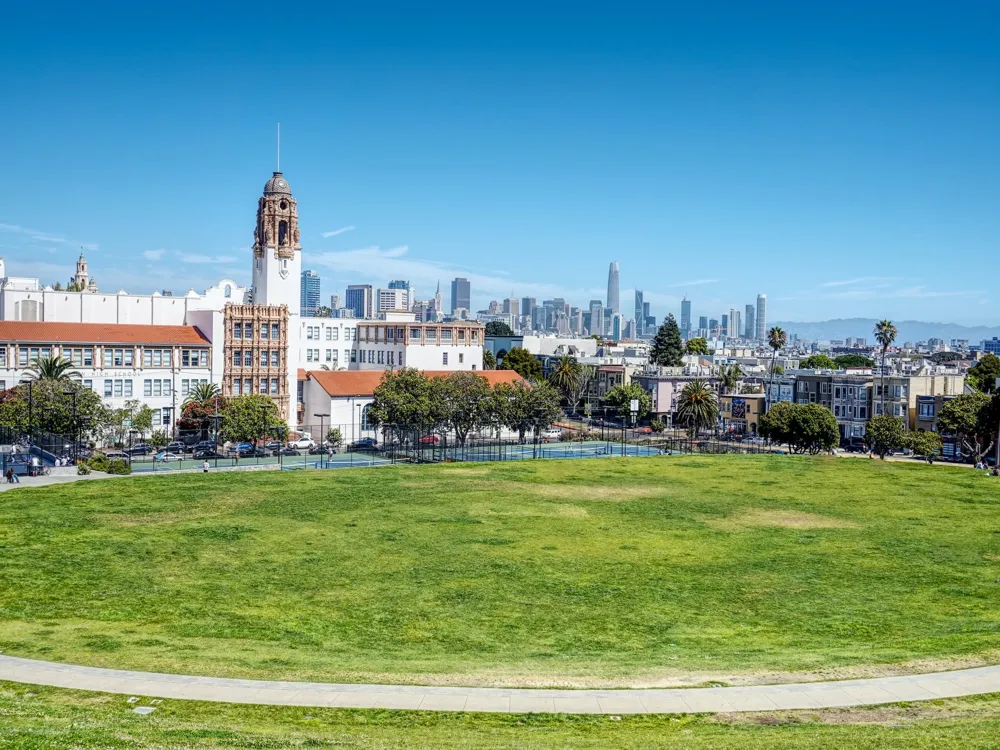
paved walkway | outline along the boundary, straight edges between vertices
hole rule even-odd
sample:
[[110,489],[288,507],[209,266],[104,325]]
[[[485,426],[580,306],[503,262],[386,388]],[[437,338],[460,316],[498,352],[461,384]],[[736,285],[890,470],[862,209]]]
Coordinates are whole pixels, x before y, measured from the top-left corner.
[[0,680],[32,684],[151,697],[268,705],[530,713],[608,713],[612,714],[729,712],[848,707],[964,696],[1000,692],[1000,665],[932,674],[827,682],[719,688],[610,690],[568,690],[406,686],[263,681],[159,674],[77,666],[0,655]]

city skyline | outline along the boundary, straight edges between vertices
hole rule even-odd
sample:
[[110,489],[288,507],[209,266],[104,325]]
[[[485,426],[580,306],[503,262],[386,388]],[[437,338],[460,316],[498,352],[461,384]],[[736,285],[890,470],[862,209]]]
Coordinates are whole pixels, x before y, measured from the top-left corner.
[[[9,24],[23,30],[0,53],[11,76],[0,136],[11,145],[0,225],[0,253],[18,273],[61,282],[82,246],[103,289],[200,289],[224,276],[248,284],[245,205],[257,197],[260,175],[276,168],[274,122],[283,120],[282,166],[301,200],[303,263],[324,277],[323,299],[353,283],[384,284],[387,278],[409,278],[422,297],[441,279],[469,278],[475,309],[510,294],[586,301],[605,297],[601,276],[610,256],[619,260],[624,300],[639,287],[659,319],[692,290],[712,316],[745,303],[754,289],[769,289],[774,319],[809,321],[853,316],[1000,324],[988,285],[945,258],[988,258],[1000,241],[995,174],[1000,163],[1000,105],[990,91],[1000,71],[997,7],[934,8],[907,15],[848,4],[835,9],[787,8],[780,14],[730,7],[731,24],[719,25],[707,9],[661,7],[639,24],[581,14],[567,35],[562,16],[541,10],[524,24],[526,9],[513,5],[499,22],[467,8],[449,25],[402,9],[389,28],[370,11],[319,9],[308,30],[289,18],[273,19],[272,38],[285,49],[278,68],[245,45],[252,18],[207,8],[196,25],[145,6],[128,16],[69,6],[56,15],[23,4],[10,10]],[[318,30],[350,22],[347,39],[327,39]]]

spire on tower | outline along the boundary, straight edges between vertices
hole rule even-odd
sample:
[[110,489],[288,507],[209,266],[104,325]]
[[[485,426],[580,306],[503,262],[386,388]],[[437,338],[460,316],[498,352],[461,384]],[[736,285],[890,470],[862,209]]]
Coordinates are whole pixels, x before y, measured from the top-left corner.
[[276,172],[280,173],[280,120],[277,123],[277,157]]

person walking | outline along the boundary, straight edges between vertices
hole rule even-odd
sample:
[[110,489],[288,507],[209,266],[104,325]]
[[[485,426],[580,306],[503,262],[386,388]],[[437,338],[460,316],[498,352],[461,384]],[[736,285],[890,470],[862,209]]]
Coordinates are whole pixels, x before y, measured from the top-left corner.
[[5,476],[7,483],[13,483],[13,470],[12,468],[8,468],[6,472]]
[[203,473],[208,473],[209,471],[210,465],[208,460],[206,459],[203,464]]

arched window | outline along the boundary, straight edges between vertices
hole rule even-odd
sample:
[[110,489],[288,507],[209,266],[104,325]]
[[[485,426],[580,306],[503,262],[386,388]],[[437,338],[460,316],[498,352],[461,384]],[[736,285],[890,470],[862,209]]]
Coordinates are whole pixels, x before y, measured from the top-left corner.
[[288,227],[287,221],[283,220],[279,222],[279,226],[278,241],[279,246],[283,246],[287,243]]
[[226,284],[224,288],[224,295],[226,298],[230,298],[232,293],[231,285],[227,284]]
[[371,404],[368,404],[363,407],[361,414],[361,430],[368,430],[372,428],[369,421],[370,412],[371,408]]

